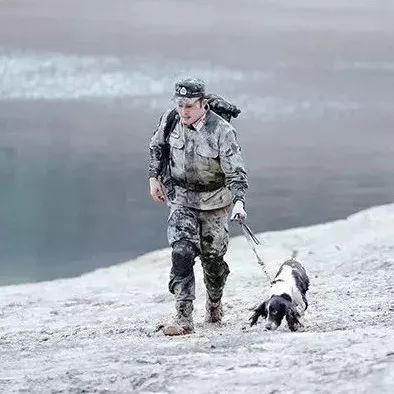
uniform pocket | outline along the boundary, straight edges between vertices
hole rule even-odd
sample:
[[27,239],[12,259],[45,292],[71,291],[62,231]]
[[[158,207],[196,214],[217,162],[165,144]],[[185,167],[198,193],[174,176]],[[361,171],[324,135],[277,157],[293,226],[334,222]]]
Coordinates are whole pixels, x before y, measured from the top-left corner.
[[219,153],[218,149],[213,148],[208,145],[199,145],[196,149],[197,154],[196,156],[198,169],[200,170],[209,172],[211,176],[214,176],[221,171],[219,163]]
[[207,158],[211,158],[213,159],[218,158],[219,154],[219,153],[218,149],[213,148],[207,145],[202,145],[197,147],[197,153],[201,156]]
[[169,143],[171,147],[178,149],[182,149],[184,146],[184,140],[179,135],[175,135],[171,134],[169,139]]
[[175,136],[171,135],[169,139],[170,149],[170,160],[171,176],[179,179],[183,179],[184,175],[183,173],[184,169],[185,155],[185,143],[184,139],[180,136]]

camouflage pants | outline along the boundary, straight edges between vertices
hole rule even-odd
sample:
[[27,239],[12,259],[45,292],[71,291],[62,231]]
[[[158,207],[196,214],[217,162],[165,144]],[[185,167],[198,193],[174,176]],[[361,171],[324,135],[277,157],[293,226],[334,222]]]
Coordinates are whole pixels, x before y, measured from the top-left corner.
[[169,290],[175,295],[176,301],[195,300],[194,258],[199,255],[202,265],[207,293],[212,301],[217,301],[222,297],[223,289],[230,269],[223,258],[227,250],[229,238],[228,229],[228,221],[229,207],[205,211],[176,205],[171,208],[168,224],[168,240],[172,248],[172,266],[170,275]]

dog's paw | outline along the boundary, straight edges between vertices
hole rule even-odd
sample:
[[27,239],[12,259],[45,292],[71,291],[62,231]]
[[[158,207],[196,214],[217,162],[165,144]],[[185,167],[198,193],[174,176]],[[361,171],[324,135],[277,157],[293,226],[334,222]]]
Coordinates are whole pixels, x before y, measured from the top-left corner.
[[289,324],[289,329],[293,332],[300,331],[304,331],[304,326],[303,324],[299,322],[296,322],[292,324]]

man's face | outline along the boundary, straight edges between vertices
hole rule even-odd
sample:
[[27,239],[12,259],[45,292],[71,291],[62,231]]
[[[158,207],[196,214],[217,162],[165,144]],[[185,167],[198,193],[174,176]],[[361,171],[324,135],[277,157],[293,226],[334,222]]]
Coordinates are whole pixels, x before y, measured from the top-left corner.
[[183,124],[188,126],[194,123],[204,115],[205,111],[205,106],[208,100],[201,99],[197,99],[194,103],[187,100],[183,101],[184,100],[177,100],[177,109],[180,117]]

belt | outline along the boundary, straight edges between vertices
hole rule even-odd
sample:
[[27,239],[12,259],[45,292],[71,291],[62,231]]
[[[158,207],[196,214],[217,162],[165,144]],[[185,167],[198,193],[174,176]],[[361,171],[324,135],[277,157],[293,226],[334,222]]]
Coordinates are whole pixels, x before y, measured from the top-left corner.
[[172,178],[172,181],[174,185],[179,186],[187,190],[197,192],[208,192],[217,190],[225,186],[225,184],[224,183],[216,184],[208,184],[204,185],[200,184],[194,184]]

